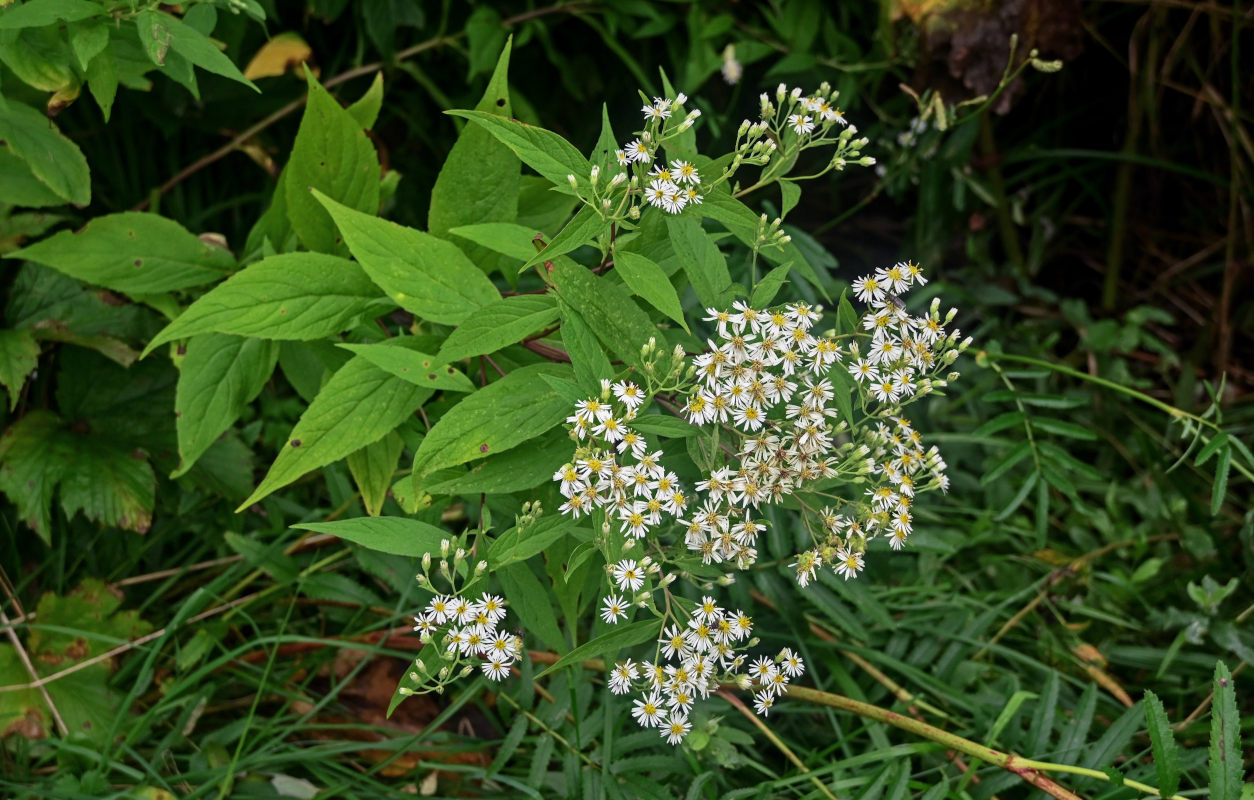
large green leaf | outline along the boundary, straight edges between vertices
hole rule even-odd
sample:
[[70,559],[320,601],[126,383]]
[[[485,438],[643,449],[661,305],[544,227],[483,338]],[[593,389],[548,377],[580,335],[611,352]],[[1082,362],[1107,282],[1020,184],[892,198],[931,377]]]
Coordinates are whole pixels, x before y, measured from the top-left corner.
[[393,307],[358,264],[340,257],[316,253],[301,252],[271,256],[245,268],[205,294],[153,338],[144,351],[148,354],[165,342],[207,332],[214,332],[281,340],[313,340],[336,334],[353,326],[363,315],[384,313]]
[[10,399],[9,405],[10,411],[16,408],[21,389],[27,377],[36,367],[40,349],[33,333],[28,329],[0,330],[0,384],[6,388]]
[[445,113],[465,118],[481,126],[512,150],[521,160],[562,191],[570,191],[567,176],[573,174],[580,180],[587,180],[591,169],[589,162],[575,147],[559,135],[545,129],[502,117],[484,111],[450,110]]
[[556,262],[552,277],[559,297],[577,311],[603,343],[606,349],[628,365],[640,366],[640,348],[657,335],[657,329],[623,286],[563,258]]
[[525,269],[542,262],[549,262],[582,246],[594,243],[596,238],[608,230],[610,223],[602,217],[600,212],[593,205],[584,205],[553,239],[541,250],[530,257],[519,270]]
[[[454,227],[494,221],[512,222],[516,214],[521,164],[517,156],[482,126],[466,124],[448,155],[432,189],[428,220],[428,231],[435,235],[442,235]],[[485,93],[474,110],[508,119],[512,115],[507,78],[511,47],[507,40]]]
[[0,9],[0,29],[17,29],[31,27],[42,27],[62,22],[72,22],[86,19],[104,14],[106,10],[102,5],[86,0],[28,0],[28,2],[18,5]]
[[309,82],[309,98],[286,170],[285,187],[288,216],[299,239],[308,249],[328,253],[339,252],[341,241],[327,212],[310,191],[316,190],[349,208],[373,214],[379,209],[380,166],[373,146],[356,119],[310,77]]
[[245,508],[310,471],[338,460],[386,435],[414,413],[431,394],[431,390],[413,385],[377,367],[363,356],[355,356],[330,378],[300,418],[268,473],[253,493],[239,508]]
[[62,134],[43,113],[25,104],[10,100],[0,105],[0,139],[15,156],[27,162],[33,174],[54,193],[64,200],[82,206],[88,205],[91,198],[90,174],[87,162],[78,146]]
[[480,308],[497,300],[500,296],[494,285],[463,253],[456,245],[433,236],[347,207],[315,191],[315,196],[328,210],[353,255],[373,280],[400,306],[422,318],[444,324],[458,324]]
[[674,249],[699,299],[704,306],[725,309],[731,304],[731,278],[724,256],[703,229],[697,219],[685,216],[667,218],[666,222]]
[[[260,93],[258,87],[245,77],[236,66],[214,43],[206,34],[197,30],[176,17],[161,11],[145,11],[136,17],[141,42],[156,44],[168,64],[169,59],[167,50],[180,55],[190,63],[207,71],[241,83]],[[159,66],[163,63],[157,60]]]
[[528,261],[536,252],[535,236],[542,235],[537,229],[513,223],[503,222],[490,222],[473,225],[461,226],[449,229],[449,233],[492,251],[524,262]]
[[447,364],[447,359],[427,354],[415,349],[419,346],[418,337],[394,337],[383,342],[368,344],[342,344],[338,346],[365,358],[378,367],[410,383],[435,390],[445,390],[470,393],[476,387],[465,375]]
[[276,342],[215,333],[192,336],[181,364],[175,402],[180,463],[172,478],[187,472],[207,449],[237,420],[244,409],[260,392],[272,373],[278,357],[279,348]]
[[423,485],[423,490],[430,494],[459,495],[505,493],[532,489],[545,483],[560,466],[571,457],[574,445],[562,431],[554,432],[538,439],[525,448],[517,448],[483,459],[465,473],[442,478]]
[[150,294],[189,288],[224,279],[234,266],[235,260],[228,251],[203,242],[176,222],[154,214],[124,212],[94,218],[79,232],[65,231],[10,254],[5,258],[24,259],[45,265],[86,282],[131,294]]
[[673,286],[660,266],[644,256],[629,252],[615,252],[614,257],[614,267],[627,286],[651,305],[676,322],[686,331],[690,332],[686,323],[679,298]]
[[447,362],[492,352],[519,341],[528,335],[542,330],[558,318],[556,301],[551,295],[542,294],[504,297],[483,307],[451,333],[440,350],[439,358]]
[[392,431],[381,439],[349,454],[347,464],[361,494],[363,505],[370,516],[379,516],[391,485],[404,447],[404,439],[398,432]]
[[297,524],[292,527],[336,536],[374,550],[395,555],[419,557],[426,553],[439,553],[441,541],[453,538],[449,532],[419,520],[396,517],[370,517],[328,522],[304,523]]
[[615,372],[596,334],[573,304],[558,296],[561,319],[560,329],[562,342],[571,361],[577,383],[589,396],[599,393],[599,382],[612,376]]
[[67,199],[58,195],[45,183],[37,177],[28,163],[16,155],[6,146],[0,145],[0,186],[4,186],[5,202],[14,206],[36,208],[63,205]]
[[550,364],[537,364],[516,369],[501,379],[466,397],[448,411],[433,425],[416,452],[413,473],[416,481],[436,470],[465,463],[508,450],[540,435],[560,422],[569,412],[568,404],[547,385],[541,375],[563,376],[570,373],[568,367]]

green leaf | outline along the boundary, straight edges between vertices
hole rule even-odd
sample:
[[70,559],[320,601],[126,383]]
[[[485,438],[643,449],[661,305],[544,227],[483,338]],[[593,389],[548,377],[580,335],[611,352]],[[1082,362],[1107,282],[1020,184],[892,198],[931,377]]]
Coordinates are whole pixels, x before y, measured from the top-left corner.
[[1145,690],[1145,714],[1157,776],[1157,788],[1160,796],[1167,797],[1174,795],[1179,786],[1182,769],[1174,735],[1172,731],[1162,701],[1151,691]]
[[1218,661],[1214,672],[1212,713],[1209,752],[1209,797],[1213,800],[1240,800],[1242,791],[1243,756],[1240,735],[1240,719],[1236,699],[1235,686],[1231,673],[1222,661]]
[[21,389],[27,377],[36,367],[40,351],[40,347],[33,334],[28,328],[16,330],[0,330],[0,383],[6,388],[10,399],[9,406],[10,412],[16,408]]
[[550,364],[537,364],[516,369],[497,381],[471,394],[450,409],[433,425],[416,452],[413,471],[415,482],[436,470],[465,463],[505,451],[542,434],[563,420],[569,412],[567,403],[542,380],[541,375],[568,375],[568,368]]
[[237,420],[244,409],[260,392],[273,371],[278,357],[279,348],[276,342],[212,333],[191,337],[180,366],[175,403],[180,464],[171,477],[178,477],[186,473],[206,450]]
[[1228,443],[1229,437],[1227,433],[1220,431],[1213,436],[1198,453],[1193,464],[1197,466],[1201,466],[1212,456]]
[[488,548],[487,559],[490,566],[494,569],[519,561],[524,561],[546,550],[550,544],[570,532],[576,521],[565,515],[544,516],[545,517],[533,523],[520,527],[511,528],[498,536]]
[[[520,177],[520,163],[518,157],[486,129],[478,125],[465,125],[451,149],[432,188],[427,230],[438,237],[456,227],[496,221],[513,222],[517,211],[517,199]],[[474,110],[507,119],[512,115],[508,83],[508,71],[512,40],[507,40],[483,96]]]
[[505,30],[500,15],[496,10],[486,6],[477,6],[464,24],[468,44],[469,58],[469,79],[491,68],[494,59],[504,43],[508,48]]
[[73,442],[63,431],[63,421],[50,411],[36,410],[9,425],[0,439],[0,489],[16,507],[18,517],[48,545],[51,541],[51,519],[50,510],[56,486],[69,467],[74,456]]
[[577,383],[582,389],[582,394],[597,394],[600,380],[611,377],[615,372],[605,352],[592,328],[572,303],[566,302],[559,294],[557,298],[562,321],[560,327],[562,342],[571,361]]
[[785,217],[797,204],[800,198],[801,190],[795,181],[785,180],[780,180],[779,185],[781,192],[781,205],[780,216]]
[[397,517],[370,517],[326,522],[299,523],[290,527],[336,536],[380,552],[403,556],[420,557],[427,553],[439,554],[442,541],[452,538],[450,533],[440,528],[419,520]]
[[207,332],[214,332],[279,340],[311,340],[333,335],[353,327],[364,316],[384,313],[393,307],[358,264],[343,258],[317,253],[302,252],[271,256],[248,266],[202,296],[153,338],[144,351],[146,355],[165,342]]
[[[714,219],[724,225],[728,231],[749,247],[753,247],[757,237],[760,215],[756,214],[741,201],[722,191],[707,193],[704,203],[699,208],[699,213],[708,218]],[[824,282],[804,255],[795,242],[761,248],[760,252],[766,259],[775,264],[788,263],[826,298],[830,299]]]
[[1095,441],[1098,437],[1090,428],[1056,419],[1045,417],[1035,416],[1030,419],[1030,423],[1034,428],[1057,435],[1084,441]]
[[79,206],[86,206],[91,200],[90,174],[87,162],[78,146],[64,135],[43,113],[22,103],[9,101],[0,105],[0,139],[11,153],[28,164],[34,176],[60,198]]
[[205,243],[175,222],[155,214],[124,212],[94,218],[79,232],[62,231],[53,236],[10,254],[6,258],[23,259],[46,265],[80,280],[129,294],[150,294],[182,289],[222,280],[234,265],[234,259],[229,252]]
[[1025,417],[1023,413],[1019,411],[1005,412],[979,426],[971,435],[975,438],[984,438],[1005,429],[1023,424]]
[[61,504],[68,519],[80,511],[89,519],[103,526],[114,526],[144,534],[150,528],[155,500],[156,478],[147,460],[142,455],[120,449],[93,436],[78,437],[73,449],[74,467],[66,472],[59,485]]
[[843,290],[838,302],[838,329],[841,334],[848,334],[858,332],[858,324],[859,316],[849,299],[848,294],[848,290]]
[[404,447],[404,439],[394,430],[382,438],[348,455],[347,463],[362,496],[362,502],[369,516],[376,517],[380,514]]
[[656,619],[647,619],[628,624],[621,624],[608,632],[572,650],[535,677],[536,680],[565,667],[587,660],[612,655],[623,649],[656,637],[661,631],[663,621]]
[[431,390],[415,386],[377,367],[363,356],[355,356],[334,374],[301,416],[268,473],[250,497],[240,506],[241,510],[309,472],[338,460],[387,434],[413,414],[430,395]]
[[628,287],[668,317],[675,321],[687,332],[691,333],[686,323],[678,295],[661,267],[646,257],[630,252],[614,252],[614,267]]
[[85,70],[88,83],[88,87],[101,110],[104,120],[108,123],[119,82],[116,63],[113,54],[107,49],[94,56]]
[[686,216],[673,216],[666,219],[671,241],[686,274],[703,306],[722,309],[729,306],[731,299],[731,279],[724,256],[695,218]]
[[657,335],[657,330],[646,314],[636,304],[625,288],[578,265],[566,260],[558,260],[552,278],[560,299],[574,308],[602,342],[607,350],[629,365],[640,366],[640,348]]
[[310,192],[316,190],[346,207],[371,214],[377,213],[379,200],[380,166],[374,148],[357,120],[310,76],[308,83],[310,94],[285,172],[285,187],[288,216],[299,239],[310,250],[328,253],[338,252],[340,241],[327,210]]
[[520,272],[542,262],[551,261],[582,246],[595,243],[595,239],[607,229],[610,223],[606,221],[595,207],[585,204],[552,240],[541,250],[532,255],[519,270]]
[[86,0],[28,0],[28,2],[0,10],[0,30],[50,26],[61,21],[74,22],[102,15],[108,11],[102,5]]
[[447,364],[445,359],[418,351],[416,337],[404,336],[389,339],[379,343],[367,344],[339,344],[340,347],[363,357],[376,366],[412,384],[436,390],[445,390],[461,392],[473,392],[476,386],[465,375]]
[[85,71],[92,60],[109,45],[109,24],[94,19],[91,23],[77,24],[71,24],[68,28],[68,32],[70,43],[79,67]]
[[762,309],[770,306],[786,280],[792,264],[783,264],[769,271],[758,283],[753,289],[750,300],[750,307]]
[[35,175],[28,163],[11,152],[8,147],[0,145],[0,183],[4,188],[6,202],[14,206],[37,208],[62,205],[66,199],[57,194]]
[[1210,508],[1212,516],[1218,515],[1223,505],[1226,493],[1230,470],[1232,448],[1224,447],[1219,452],[1214,483],[1213,482]]
[[842,365],[838,364],[832,372],[835,377],[833,390],[834,398],[838,411],[842,418],[848,421],[850,426],[854,425],[854,415],[853,398],[859,396],[860,390],[855,380]]
[[375,77],[367,91],[356,101],[349,105],[346,110],[362,129],[368,130],[372,128],[376,122],[382,107],[384,92],[383,76],[380,71]]
[[492,353],[546,328],[558,318],[558,310],[555,298],[547,294],[503,297],[482,307],[477,313],[466,319],[449,336],[441,348],[438,357],[444,362],[451,362],[478,355]]
[[527,448],[517,448],[487,458],[474,466],[466,473],[442,479],[423,486],[424,491],[430,494],[456,495],[505,493],[532,489],[550,479],[552,474],[571,456],[573,445],[566,435],[545,437]]
[[374,282],[401,307],[424,319],[443,324],[457,324],[500,297],[493,283],[453,244],[433,236],[349,208],[315,191],[316,198],[327,208],[351,252]]
[[542,234],[536,229],[517,224],[504,222],[494,222],[450,228],[448,232],[495,252],[526,263],[536,252],[535,237]]
[[552,593],[538,579],[527,563],[517,563],[494,572],[501,584],[503,593],[509,600],[509,606],[518,616],[527,632],[538,637],[545,646],[557,652],[566,651],[568,644],[559,627],[551,599]]
[[630,427],[639,432],[650,435],[658,435],[668,439],[679,438],[688,438],[700,434],[700,428],[682,419],[664,414],[644,414],[631,421]]
[[176,17],[162,11],[144,11],[137,15],[136,21],[141,41],[151,56],[160,55],[152,59],[159,67],[165,63],[167,51],[171,50],[202,69],[246,85],[259,93],[258,87],[245,77],[236,66],[215,44],[207,35],[197,30]]
[[525,163],[557,187],[559,191],[570,192],[567,176],[571,174],[582,180],[586,180],[591,170],[590,164],[578,150],[561,136],[544,129],[482,111],[449,110],[444,113],[467,119],[481,126],[513,151]]

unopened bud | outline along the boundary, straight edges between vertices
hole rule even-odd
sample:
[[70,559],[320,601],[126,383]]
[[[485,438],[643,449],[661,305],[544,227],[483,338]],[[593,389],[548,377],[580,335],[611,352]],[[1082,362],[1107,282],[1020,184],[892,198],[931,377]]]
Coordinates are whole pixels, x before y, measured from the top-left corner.
[[454,554],[454,564],[461,562],[465,558],[466,552],[464,548],[458,547]]
[[616,187],[622,184],[627,178],[626,173],[618,173],[613,176],[610,182],[610,188]]
[[568,174],[567,178],[570,185],[572,189],[577,189],[578,185],[576,177],[572,174]]
[[[599,165],[593,165],[590,174],[590,181],[593,187],[597,186],[599,179],[600,169]],[[569,176],[570,180],[574,181],[574,175]]]
[[442,557],[447,557],[449,551],[451,546],[451,543],[449,539],[446,538],[441,540],[440,548]]
[[480,560],[475,567],[475,571],[476,575],[482,574],[488,567],[488,562],[485,560]]
[[784,99],[787,95],[787,88],[784,83],[780,83],[777,88],[776,93],[776,102],[782,103]]
[[461,671],[459,677],[462,678],[468,677],[473,671],[473,665],[466,665]]
[[958,348],[958,353],[964,352],[971,345],[973,341],[973,337],[967,336],[961,343]]
[[873,165],[876,163],[876,159],[872,157],[867,156],[859,159],[859,164],[864,167],[868,167]]
[[447,678],[450,670],[446,665],[439,670],[436,677],[440,680],[443,680]]
[[432,561],[431,554],[428,552],[423,554],[422,559],[422,568],[424,572],[429,571],[431,566]]
[[659,588],[663,588],[669,585],[675,581],[677,577],[675,573],[671,573],[662,577],[659,583]]

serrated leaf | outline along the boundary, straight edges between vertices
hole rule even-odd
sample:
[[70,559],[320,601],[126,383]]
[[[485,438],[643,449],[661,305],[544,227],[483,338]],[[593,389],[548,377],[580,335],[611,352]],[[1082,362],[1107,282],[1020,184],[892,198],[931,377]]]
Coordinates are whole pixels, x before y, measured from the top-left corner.
[[208,332],[214,332],[276,340],[314,340],[333,335],[352,327],[365,315],[385,313],[393,307],[358,264],[343,258],[317,253],[303,252],[271,256],[248,266],[202,296],[153,338],[144,351],[145,356],[166,342]]
[[594,394],[598,391],[600,380],[609,378],[614,374],[614,370],[594,331],[572,303],[567,302],[558,296],[558,304],[561,316],[561,335],[562,343],[571,361],[577,385],[581,388],[581,395]]
[[86,159],[76,144],[62,134],[59,130],[42,112],[24,104],[11,100],[0,105],[0,139],[11,152],[28,164],[34,176],[61,199],[85,207],[91,200],[90,174]]
[[1166,798],[1174,795],[1179,786],[1182,770],[1177,745],[1161,700],[1152,691],[1146,690],[1145,695],[1145,715],[1157,777],[1157,788],[1160,795]]
[[547,294],[503,297],[482,307],[451,333],[441,348],[438,357],[447,363],[478,355],[494,352],[543,330],[559,318],[556,298]]
[[27,377],[36,367],[40,350],[39,345],[30,329],[17,330],[0,330],[0,384],[6,388],[10,399],[9,404],[10,412],[16,408],[21,389]]
[[465,375],[447,364],[445,360],[419,351],[417,337],[406,336],[392,338],[379,343],[365,344],[342,344],[338,346],[365,358],[376,366],[412,384],[432,389],[465,392],[474,391],[475,386]]
[[380,166],[374,148],[357,120],[348,112],[320,85],[310,77],[308,100],[285,172],[285,195],[288,217],[299,239],[308,249],[332,254],[339,250],[340,241],[327,210],[310,192],[316,190],[345,207],[370,214],[377,212],[379,200]]
[[205,243],[176,222],[154,214],[124,212],[94,218],[79,232],[63,231],[5,257],[34,261],[86,282],[130,294],[151,294],[189,288],[224,279],[236,262],[229,252]]
[[[432,188],[427,228],[431,234],[439,236],[456,227],[489,222],[512,222],[516,216],[518,191],[521,172],[519,158],[483,126],[471,124],[464,127],[450,151]],[[508,72],[511,49],[511,38],[501,51],[495,69],[483,96],[474,111],[507,119],[512,115],[508,83]]]
[[540,435],[563,420],[569,412],[567,403],[544,382],[542,375],[565,376],[570,369],[557,365],[537,364],[516,369],[497,381],[467,396],[445,413],[431,428],[415,455],[413,474],[417,486],[423,477],[436,470],[465,463],[508,450]]
[[394,430],[382,438],[348,455],[347,464],[362,496],[362,502],[369,516],[376,517],[380,514],[393,480],[404,445],[404,439]]
[[771,305],[785,281],[791,269],[791,264],[784,264],[770,270],[758,283],[753,289],[750,299],[750,306],[754,308],[766,308]]
[[31,0],[22,4],[0,9],[0,30],[43,27],[62,22],[75,22],[106,14],[108,9],[87,0]]
[[1215,670],[1212,689],[1213,697],[1209,750],[1209,797],[1213,800],[1240,800],[1242,791],[1243,755],[1240,736],[1240,718],[1236,700],[1235,686],[1231,673],[1222,661],[1217,661]]
[[661,267],[646,257],[630,252],[614,252],[614,267],[628,287],[658,310],[676,322],[687,332],[691,333],[686,323],[678,295]]
[[109,45],[109,25],[100,21],[94,20],[87,23],[78,23],[68,26],[69,41],[79,67],[85,71],[92,60]]
[[684,216],[669,216],[666,220],[672,245],[700,301],[705,307],[723,309],[729,306],[731,299],[731,279],[724,256],[695,218]]
[[559,652],[566,651],[568,644],[558,624],[551,598],[551,591],[544,586],[526,563],[516,563],[505,568],[496,570],[494,574],[501,584],[504,595],[509,598],[509,609],[517,614],[527,632],[538,637],[547,648]]
[[206,450],[237,420],[244,409],[260,392],[273,371],[278,357],[278,343],[215,333],[209,333],[191,338],[181,364],[176,392],[175,407],[180,465],[170,477],[178,477],[186,473]]
[[403,556],[420,557],[427,553],[440,553],[441,541],[452,538],[451,534],[443,529],[419,520],[399,517],[370,517],[326,522],[298,523],[290,527],[336,536],[380,552]]
[[62,507],[68,519],[80,511],[89,519],[103,526],[115,526],[143,534],[150,528],[155,500],[156,479],[144,453],[121,450],[92,436],[75,437],[73,448],[74,465],[64,473],[58,489]]
[[641,366],[640,348],[657,335],[657,330],[646,314],[638,307],[626,289],[572,262],[559,259],[552,274],[553,282],[560,299],[574,309],[609,351],[628,365]]
[[266,476],[253,493],[239,508],[245,508],[310,471],[327,465],[384,436],[413,414],[430,395],[431,390],[416,386],[380,369],[362,356],[355,356],[331,377],[299,419]]
[[512,119],[504,118],[482,111],[450,110],[445,113],[467,119],[484,128],[513,151],[525,163],[550,182],[561,191],[570,192],[567,176],[571,174],[585,181],[591,170],[590,164],[576,148],[556,133]]
[[95,56],[88,65],[85,71],[89,89],[101,110],[105,123],[109,121],[113,104],[119,83],[116,61],[112,53],[107,49]]
[[608,632],[572,650],[535,677],[536,680],[565,667],[590,659],[611,655],[624,648],[630,647],[656,637],[661,630],[662,622],[656,619],[647,619],[628,624],[621,624]]
[[353,255],[376,284],[401,307],[424,319],[444,324],[458,324],[481,308],[501,297],[492,283],[453,243],[349,208],[315,191],[316,199],[326,207]]
[[594,244],[596,238],[607,230],[610,223],[603,218],[598,210],[591,205],[585,204],[551,241],[541,250],[532,255],[519,269],[520,272],[542,262],[548,262],[579,248],[585,245]]
[[73,457],[74,450],[72,440],[63,434],[63,421],[54,414],[45,410],[36,410],[9,425],[0,438],[0,489],[16,507],[18,517],[48,545],[51,541],[51,519],[50,510],[56,485],[64,475]]
[[971,435],[975,438],[982,438],[1014,426],[1022,425],[1025,417],[1021,411],[1004,412],[979,426]]

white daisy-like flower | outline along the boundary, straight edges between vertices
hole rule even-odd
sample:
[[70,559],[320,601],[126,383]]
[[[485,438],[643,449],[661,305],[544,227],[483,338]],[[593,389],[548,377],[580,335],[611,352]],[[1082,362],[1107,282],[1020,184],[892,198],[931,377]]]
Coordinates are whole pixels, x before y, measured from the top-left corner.
[[671,115],[670,104],[664,102],[664,104],[655,103],[651,105],[646,105],[641,108],[642,112],[645,119],[661,121],[667,118]]
[[691,729],[691,725],[684,715],[672,716],[670,721],[661,727],[661,732],[669,744],[676,745],[684,738]]
[[674,194],[678,192],[678,188],[671,182],[658,179],[654,179],[645,190],[644,195],[647,202],[654,207],[664,207],[670,202],[669,198]]
[[500,596],[484,593],[480,597],[475,606],[477,611],[485,615],[490,623],[494,625],[500,622],[505,616],[505,601]]
[[617,663],[610,673],[609,684],[612,693],[618,695],[628,693],[636,676],[636,665],[629,659]]
[[846,579],[857,577],[860,572],[864,567],[864,561],[861,553],[855,552],[842,547],[837,549],[835,564],[835,569],[837,573]]
[[694,186],[699,185],[701,181],[698,170],[692,163],[682,160],[675,160],[671,162],[670,169],[673,179],[676,183]]
[[662,696],[659,692],[654,691],[642,699],[634,701],[633,716],[642,727],[648,728],[660,726],[665,722],[667,715]]
[[624,149],[615,150],[615,157],[619,166],[628,166],[631,162],[631,160]]
[[635,591],[641,588],[644,582],[644,571],[635,560],[625,559],[611,566],[611,572],[614,580],[621,591]]
[[646,163],[651,161],[652,155],[648,144],[640,139],[636,139],[625,145],[624,150],[629,161],[639,163]]
[[484,675],[493,680],[499,681],[509,675],[510,670],[510,666],[501,658],[494,657],[482,663],[481,668]]
[[436,595],[430,602],[426,609],[427,614],[438,624],[442,624],[450,619],[451,615],[451,608],[454,598],[444,595]]
[[781,670],[790,677],[798,677],[802,675],[805,669],[803,659],[789,648],[783,648],[779,654],[780,666]]
[[622,381],[612,385],[613,395],[631,411],[637,410],[644,403],[645,395],[643,391],[635,382]]
[[798,135],[803,135],[811,133],[815,129],[815,124],[809,115],[793,114],[788,117],[788,123]]
[[762,716],[767,716],[774,703],[774,698],[770,690],[764,690],[755,694],[755,699],[754,708],[755,712]]
[[607,623],[616,624],[619,619],[626,619],[627,615],[626,611],[627,604],[623,597],[618,595],[611,594],[604,597],[601,616]]

